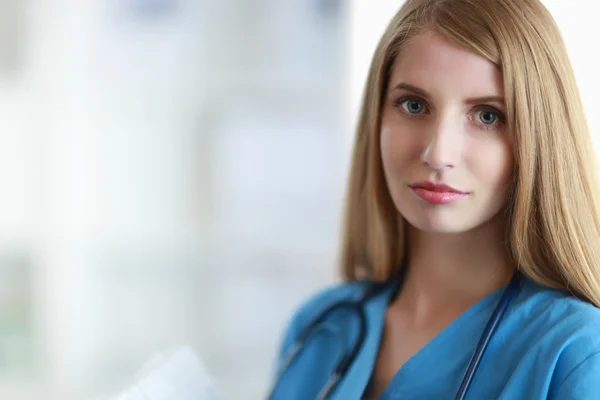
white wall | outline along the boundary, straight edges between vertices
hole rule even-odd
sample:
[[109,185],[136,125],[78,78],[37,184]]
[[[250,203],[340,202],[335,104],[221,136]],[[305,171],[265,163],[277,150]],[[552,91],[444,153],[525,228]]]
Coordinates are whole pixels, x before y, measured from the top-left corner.
[[[344,25],[343,10],[318,13],[317,2],[256,0],[249,1],[139,0],[117,1],[44,0],[29,3],[25,26],[25,63],[20,76],[3,83],[0,98],[0,177],[5,200],[0,210],[0,256],[24,254],[31,280],[22,279],[0,258],[0,270],[18,289],[12,297],[30,304],[22,338],[24,349],[35,353],[21,377],[15,379],[16,363],[3,370],[0,359],[0,399],[79,399],[106,393],[128,383],[151,354],[183,342],[191,345],[205,360],[231,398],[260,398],[268,383],[283,324],[299,301],[334,278],[334,257],[341,192],[344,185],[341,95]],[[134,12],[136,6],[151,6],[177,6],[164,14]],[[0,330],[0,356],[8,345],[10,338]],[[0,306],[0,327],[7,320]]]

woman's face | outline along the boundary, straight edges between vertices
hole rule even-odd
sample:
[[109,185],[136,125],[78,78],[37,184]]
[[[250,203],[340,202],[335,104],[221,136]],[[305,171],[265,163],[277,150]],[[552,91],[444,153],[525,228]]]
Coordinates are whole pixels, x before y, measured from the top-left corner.
[[468,231],[483,224],[499,214],[507,202],[513,170],[513,160],[511,138],[505,123],[502,77],[498,67],[486,59],[432,34],[424,34],[416,37],[407,43],[393,65],[382,112],[380,139],[382,161],[387,185],[396,208],[409,223],[419,230],[441,233],[456,233]]

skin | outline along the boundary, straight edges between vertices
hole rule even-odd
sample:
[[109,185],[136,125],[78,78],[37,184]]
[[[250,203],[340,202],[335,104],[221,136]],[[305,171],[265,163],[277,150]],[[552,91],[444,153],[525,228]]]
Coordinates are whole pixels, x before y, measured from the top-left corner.
[[[514,165],[512,140],[505,123],[502,75],[497,66],[486,59],[430,33],[425,33],[414,38],[405,45],[394,64],[382,111],[380,147],[385,178],[394,204],[408,225],[408,269],[406,279],[401,291],[388,308],[382,341],[372,380],[372,396],[378,396],[401,366],[465,310],[506,283],[515,271],[505,245],[506,222],[503,213],[509,197]],[[422,181],[445,184],[464,193],[462,197],[449,204],[431,204],[416,194],[413,185]]]

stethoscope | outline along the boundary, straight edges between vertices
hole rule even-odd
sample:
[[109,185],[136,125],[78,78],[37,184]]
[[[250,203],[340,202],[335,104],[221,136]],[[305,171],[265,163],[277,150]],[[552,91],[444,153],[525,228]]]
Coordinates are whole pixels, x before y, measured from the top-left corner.
[[[346,374],[364,343],[367,331],[367,321],[364,309],[367,302],[386,288],[389,284],[372,284],[358,300],[345,300],[334,303],[323,311],[302,331],[294,344],[284,356],[272,389],[268,397],[269,400],[275,400],[274,395],[276,390],[284,375],[303,350],[311,336],[321,331],[331,333],[339,340],[340,333],[324,324],[326,318],[336,311],[344,309],[355,314],[358,318],[359,324],[358,338],[351,347],[350,351],[340,357],[336,364],[332,374],[326,384],[319,393],[317,400],[325,400],[332,394],[340,381]],[[489,319],[468,364],[459,387],[454,398],[456,400],[464,400],[487,347],[502,319],[510,303],[519,293],[521,289],[521,274],[517,269]],[[397,280],[392,283],[395,287],[396,293],[401,285],[401,280]]]

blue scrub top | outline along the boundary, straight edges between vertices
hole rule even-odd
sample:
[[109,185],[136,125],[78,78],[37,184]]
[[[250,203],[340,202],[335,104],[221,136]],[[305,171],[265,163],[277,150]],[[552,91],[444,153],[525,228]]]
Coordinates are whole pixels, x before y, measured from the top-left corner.
[[[547,288],[524,277],[522,290],[512,302],[491,340],[470,388],[467,398],[477,400],[495,399],[512,400],[520,399],[535,400],[549,399],[566,400],[600,399],[600,310],[561,291]],[[453,398],[486,323],[503,293],[503,287],[472,306],[436,336],[401,367],[379,399],[383,400],[402,399],[448,399]],[[274,394],[275,400],[313,400],[330,377],[334,365],[341,353],[341,346],[348,348],[357,337],[358,321],[357,315],[341,310],[327,318],[327,330],[311,336],[302,352],[281,378]],[[359,400],[368,385],[374,366],[382,334],[386,309],[391,298],[393,285],[388,287],[367,302],[365,306],[368,329],[364,343],[353,364],[330,398],[337,400]],[[368,283],[354,282],[329,288],[310,299],[293,316],[283,341],[279,361],[294,344],[300,332],[322,311],[335,302],[360,298],[368,287]]]

